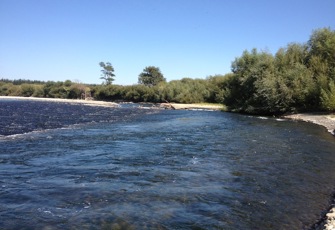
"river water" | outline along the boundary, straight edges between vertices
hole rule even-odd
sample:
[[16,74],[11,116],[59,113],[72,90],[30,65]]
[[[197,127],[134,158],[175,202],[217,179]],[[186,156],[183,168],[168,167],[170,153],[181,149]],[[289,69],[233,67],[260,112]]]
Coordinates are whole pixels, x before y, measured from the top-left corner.
[[61,103],[1,99],[0,104],[0,169],[0,229],[280,229],[308,229],[320,216],[321,212],[327,208],[331,193],[334,189],[335,173],[335,140],[324,128],[308,123],[249,116],[213,111],[182,111],[129,108],[109,108]]

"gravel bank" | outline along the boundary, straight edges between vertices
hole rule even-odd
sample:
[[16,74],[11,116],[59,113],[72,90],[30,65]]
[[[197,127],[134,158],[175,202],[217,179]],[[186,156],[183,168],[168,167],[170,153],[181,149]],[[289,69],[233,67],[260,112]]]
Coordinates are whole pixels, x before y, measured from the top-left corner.
[[331,133],[334,135],[335,135],[335,114],[331,114],[313,113],[306,114],[295,114],[283,116],[286,118],[295,120],[299,120],[303,121],[310,122],[323,126]]

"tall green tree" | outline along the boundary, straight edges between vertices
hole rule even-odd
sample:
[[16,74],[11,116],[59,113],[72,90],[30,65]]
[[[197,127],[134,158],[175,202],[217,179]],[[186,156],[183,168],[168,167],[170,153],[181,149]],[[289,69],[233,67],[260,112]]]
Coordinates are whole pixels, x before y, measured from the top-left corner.
[[110,85],[115,79],[114,80],[115,75],[114,73],[114,69],[110,62],[105,62],[107,63],[101,62],[99,64],[102,69],[101,72],[102,72],[102,76],[103,77],[99,78],[104,80],[106,85]]
[[309,53],[309,58],[316,56],[320,58],[322,62],[329,66],[327,66],[327,71],[333,71],[333,69],[335,65],[335,31],[333,31],[329,28],[323,28],[313,31],[313,32],[307,44]]
[[142,73],[139,74],[138,82],[139,84],[143,84],[147,86],[154,86],[161,82],[166,82],[166,80],[158,67],[153,66],[149,66],[144,68]]
[[256,48],[250,52],[245,50],[240,58],[236,58],[232,65],[232,71],[234,75],[231,77],[227,78],[227,85],[223,84],[224,90],[224,103],[231,109],[235,111],[241,111],[251,113],[258,113],[269,110],[269,105],[265,99],[268,95],[269,91],[264,91],[264,79],[273,79],[275,69],[274,66],[274,59],[271,54],[264,52],[258,52]]
[[316,103],[322,110],[326,109],[327,110],[335,109],[333,105],[331,106],[332,103],[335,104],[330,100],[334,100],[333,82],[335,82],[335,31],[328,28],[323,28],[313,31],[311,36],[307,43],[308,54],[306,63],[309,69],[312,73],[318,87],[316,95],[315,105]]
[[331,111],[335,111],[335,85],[334,81],[330,81],[327,89],[321,89],[321,109],[324,110]]

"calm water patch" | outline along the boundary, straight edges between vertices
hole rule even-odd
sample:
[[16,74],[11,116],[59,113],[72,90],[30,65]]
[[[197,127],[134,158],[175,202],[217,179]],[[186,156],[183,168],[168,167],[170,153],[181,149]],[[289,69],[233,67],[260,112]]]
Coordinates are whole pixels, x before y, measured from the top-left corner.
[[301,229],[314,223],[328,203],[330,194],[334,189],[335,171],[335,140],[324,129],[318,126],[301,122],[282,121],[218,112],[194,111],[144,110],[133,108],[108,108],[41,102],[0,100],[1,133],[0,144],[0,229],[110,229],[121,227],[132,229]]

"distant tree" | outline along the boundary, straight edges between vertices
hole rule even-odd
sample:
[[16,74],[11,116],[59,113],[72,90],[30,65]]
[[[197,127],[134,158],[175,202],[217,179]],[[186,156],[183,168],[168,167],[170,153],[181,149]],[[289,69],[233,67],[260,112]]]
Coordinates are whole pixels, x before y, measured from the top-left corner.
[[102,73],[102,77],[99,79],[103,79],[105,81],[106,85],[108,85],[112,84],[112,83],[115,79],[114,80],[115,74],[113,73],[114,71],[114,69],[110,62],[103,63],[105,62],[100,62],[99,64],[102,69],[101,71]]
[[208,76],[207,79],[209,87],[210,94],[208,98],[206,100],[207,102],[216,103],[223,103],[223,96],[222,91],[223,85],[230,74],[231,76],[232,74],[233,73],[229,73],[225,75],[220,75]]
[[67,80],[64,82],[64,86],[69,87],[73,84],[72,83],[71,80]]
[[32,84],[23,83],[21,86],[21,95],[25,97],[29,97],[33,95],[35,90],[34,85]]
[[93,95],[95,99],[100,100],[114,101],[117,100],[124,100],[124,90],[125,86],[115,85],[96,85],[98,86],[94,86],[92,90],[91,90]]
[[147,86],[154,86],[161,82],[165,82],[166,80],[158,67],[151,66],[147,66],[149,67],[144,68],[143,72],[139,74],[138,82],[139,84],[143,84]]

